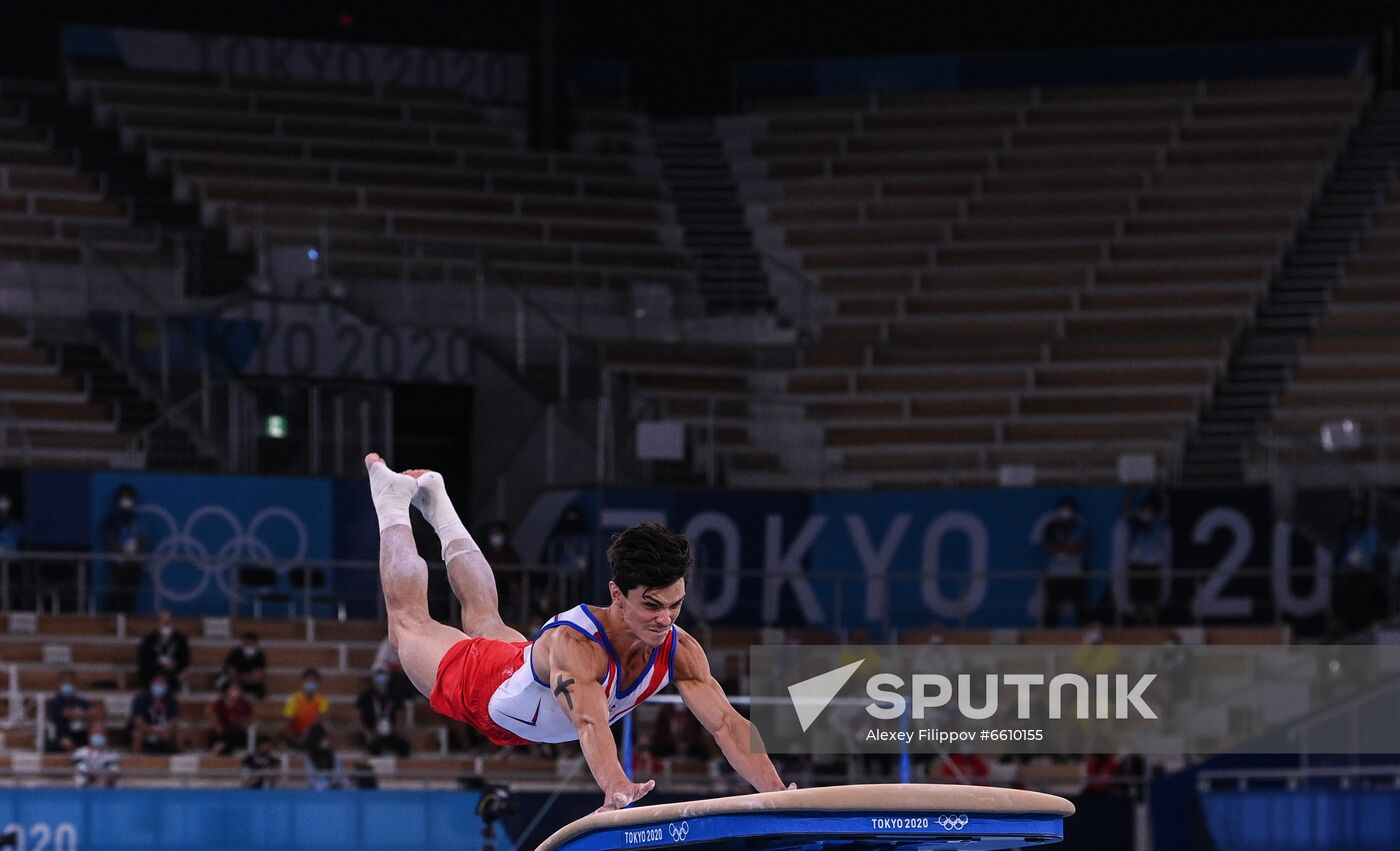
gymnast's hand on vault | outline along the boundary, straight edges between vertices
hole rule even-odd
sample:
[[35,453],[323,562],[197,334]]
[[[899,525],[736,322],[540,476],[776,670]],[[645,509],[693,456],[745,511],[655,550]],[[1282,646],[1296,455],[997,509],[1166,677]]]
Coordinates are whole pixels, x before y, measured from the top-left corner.
[[655,780],[649,780],[644,783],[627,783],[605,792],[604,804],[596,812],[603,812],[622,809],[640,799],[652,790],[655,784]]

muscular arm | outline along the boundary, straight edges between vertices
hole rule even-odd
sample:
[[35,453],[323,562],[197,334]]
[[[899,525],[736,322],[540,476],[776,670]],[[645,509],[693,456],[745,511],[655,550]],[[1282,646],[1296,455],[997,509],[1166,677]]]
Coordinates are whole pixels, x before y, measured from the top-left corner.
[[716,679],[712,676],[706,655],[696,640],[686,632],[680,631],[674,670],[675,682],[683,701],[707,730],[714,736],[724,755],[734,769],[759,792],[783,790],[784,786],[751,723],[733,708]]
[[600,681],[606,673],[606,661],[596,644],[570,630],[562,629],[552,638],[549,650],[549,682],[553,696],[577,730],[581,749],[595,780],[606,796],[602,809],[621,809],[646,794],[654,785],[654,781],[636,785],[628,779],[619,761],[609,722],[606,696]]

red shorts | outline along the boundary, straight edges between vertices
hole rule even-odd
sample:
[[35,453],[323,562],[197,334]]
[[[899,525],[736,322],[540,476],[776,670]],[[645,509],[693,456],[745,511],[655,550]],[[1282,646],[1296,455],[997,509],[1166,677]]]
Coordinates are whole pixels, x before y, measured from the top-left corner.
[[481,637],[471,637],[456,643],[444,655],[439,664],[430,700],[431,707],[440,714],[469,724],[484,734],[495,745],[526,745],[531,743],[495,723],[489,716],[488,704],[494,692],[524,664],[524,650],[531,642],[509,642]]

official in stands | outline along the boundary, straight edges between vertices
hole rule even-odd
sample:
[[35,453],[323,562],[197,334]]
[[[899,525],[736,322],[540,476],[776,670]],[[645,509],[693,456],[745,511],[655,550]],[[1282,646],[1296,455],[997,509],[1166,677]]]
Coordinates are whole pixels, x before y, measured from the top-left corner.
[[181,677],[190,664],[190,654],[188,640],[184,634],[175,628],[173,618],[168,611],[160,611],[156,629],[143,638],[138,648],[137,656],[139,673],[142,684],[147,684],[157,675],[163,676],[172,689],[178,690],[181,684]]
[[1055,517],[1044,527],[1041,539],[1041,548],[1046,556],[1046,574],[1044,582],[1044,624],[1048,627],[1059,626],[1065,608],[1072,610],[1076,623],[1084,624],[1088,607],[1086,574],[1088,569],[1089,531],[1079,513],[1077,502],[1066,494],[1058,499]]
[[102,530],[106,549],[116,556],[110,566],[108,589],[106,597],[108,611],[131,613],[134,609],[143,574],[144,557],[148,550],[148,538],[136,510],[136,491],[131,485],[123,484],[117,490],[112,508],[104,520]]
[[409,756],[410,747],[408,741],[399,734],[403,715],[403,702],[392,694],[389,688],[390,683],[388,671],[377,670],[372,673],[370,685],[358,696],[357,703],[361,735],[364,747],[371,756],[378,756],[390,751],[401,758]]
[[1379,548],[1379,533],[1370,520],[1367,504],[1357,497],[1350,502],[1345,523],[1339,533],[1334,555],[1334,561],[1338,574],[1338,605],[1334,611],[1334,629],[1344,633],[1351,633],[1369,626],[1381,613],[1380,603],[1385,600],[1386,588],[1375,568]]

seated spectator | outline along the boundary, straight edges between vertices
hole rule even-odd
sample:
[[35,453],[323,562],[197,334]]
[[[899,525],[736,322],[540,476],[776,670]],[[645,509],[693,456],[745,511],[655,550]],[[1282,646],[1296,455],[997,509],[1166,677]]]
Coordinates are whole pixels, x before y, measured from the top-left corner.
[[407,757],[409,753],[409,743],[398,732],[403,713],[403,703],[389,692],[389,676],[386,671],[376,670],[372,676],[370,686],[361,693],[357,700],[362,739],[366,750],[373,756],[380,756],[387,751],[395,753],[400,757]]
[[138,669],[143,686],[148,685],[153,677],[158,674],[163,676],[170,688],[178,690],[183,672],[187,669],[190,663],[190,655],[188,641],[182,633],[175,629],[173,618],[168,611],[160,611],[157,628],[144,637],[138,649]]
[[75,785],[80,788],[96,787],[115,788],[120,772],[120,756],[108,748],[106,734],[104,728],[94,724],[84,735],[87,744],[75,750],[72,757],[75,772],[74,779]]
[[1118,783],[1118,756],[1110,753],[1091,753],[1085,756],[1086,788],[1085,793],[1117,795],[1120,791]]
[[403,671],[397,651],[387,639],[382,640],[376,651],[371,670],[379,670],[386,671],[390,678],[390,692],[401,701],[408,701],[418,696],[417,690]]
[[324,695],[319,694],[320,674],[316,668],[307,668],[303,673],[302,688],[288,697],[285,703],[283,715],[288,721],[288,740],[296,747],[305,748],[307,744],[306,739],[308,732],[320,725],[329,708],[329,702]]
[[305,737],[305,763],[309,788],[318,791],[329,789],[344,789],[348,786],[339,757],[332,747],[324,727],[318,723],[308,730]]
[[[245,694],[256,699],[266,698],[266,672],[267,662],[256,633],[248,632],[243,634],[240,646],[231,649],[223,661],[223,677],[236,679]],[[221,682],[218,687],[224,687]]]
[[248,754],[242,762],[242,787],[249,789],[268,789],[275,788],[281,771],[281,760],[273,750],[271,737],[261,734],[257,739],[256,750]]
[[252,704],[243,696],[241,687],[237,681],[228,682],[221,695],[210,704],[209,709],[214,735],[211,752],[222,756],[247,749],[248,725],[252,722],[254,711]]
[[46,713],[48,732],[45,748],[48,752],[71,752],[87,744],[88,729],[93,723],[102,721],[101,703],[94,704],[77,694],[75,686],[75,671],[66,670],[62,673],[60,683],[56,692],[47,702]]
[[977,784],[986,780],[991,770],[989,763],[983,755],[972,752],[965,745],[963,750],[949,754],[943,759],[935,761],[931,767],[936,767],[933,778],[935,782]]
[[633,757],[633,776],[651,776],[660,774],[663,768],[661,760],[653,754],[651,736],[644,733],[637,737]]
[[179,703],[170,692],[168,683],[164,675],[156,674],[151,680],[148,690],[134,696],[131,707],[129,734],[133,749],[152,754],[170,754],[179,752]]

